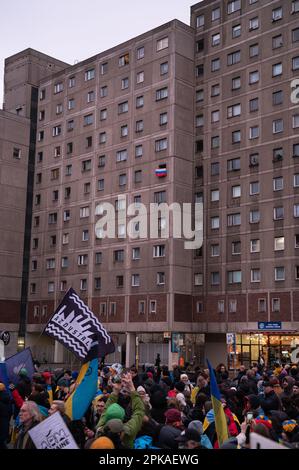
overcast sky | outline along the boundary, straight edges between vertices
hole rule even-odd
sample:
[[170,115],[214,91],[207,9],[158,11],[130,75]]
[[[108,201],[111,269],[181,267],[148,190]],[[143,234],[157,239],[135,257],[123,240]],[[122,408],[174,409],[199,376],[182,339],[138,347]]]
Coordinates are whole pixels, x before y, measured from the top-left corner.
[[2,0],[0,6],[1,19],[0,34],[0,107],[2,107],[3,97],[3,75],[5,58],[29,47],[36,49],[49,55],[72,64],[76,61],[80,61],[125,41],[175,18],[189,24],[190,20],[190,6],[198,2],[190,0],[109,0],[62,0],[58,1],[48,0]]

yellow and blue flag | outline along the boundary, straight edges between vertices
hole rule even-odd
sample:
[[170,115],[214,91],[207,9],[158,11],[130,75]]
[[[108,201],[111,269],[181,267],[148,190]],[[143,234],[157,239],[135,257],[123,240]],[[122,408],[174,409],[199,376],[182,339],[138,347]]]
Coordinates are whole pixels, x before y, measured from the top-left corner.
[[79,420],[83,417],[92,401],[97,393],[98,385],[98,342],[92,348],[89,355],[87,356],[87,360],[82,366],[76,381],[74,390],[65,402],[66,413],[71,420]]
[[226,416],[222,405],[221,398],[214,371],[210,364],[208,360],[207,360],[210,376],[210,385],[211,399],[213,407],[214,412],[215,424],[219,447],[229,438]]

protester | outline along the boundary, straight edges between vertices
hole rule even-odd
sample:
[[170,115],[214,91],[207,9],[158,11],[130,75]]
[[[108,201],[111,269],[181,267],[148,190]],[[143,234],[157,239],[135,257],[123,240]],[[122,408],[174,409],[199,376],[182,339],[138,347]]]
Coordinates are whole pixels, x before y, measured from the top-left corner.
[[20,417],[19,417],[21,425],[18,431],[18,435],[14,447],[16,449],[31,449],[36,448],[29,434],[29,430],[31,429],[42,421],[42,416],[36,403],[31,401],[25,401],[22,406],[20,410]]

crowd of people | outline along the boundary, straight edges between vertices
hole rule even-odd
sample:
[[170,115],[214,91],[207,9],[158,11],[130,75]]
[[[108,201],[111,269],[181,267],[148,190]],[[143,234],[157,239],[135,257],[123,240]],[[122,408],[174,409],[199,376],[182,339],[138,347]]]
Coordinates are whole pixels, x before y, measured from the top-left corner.
[[299,366],[289,364],[282,366],[278,362],[271,369],[257,363],[248,368],[241,365],[235,378],[222,363],[216,367],[215,374],[227,423],[229,439],[223,443],[218,442],[214,412],[211,399],[209,370],[197,367],[191,372],[174,365],[172,370],[156,361],[156,365],[144,367],[141,373],[134,366],[125,370],[119,363],[109,366],[101,365],[98,372],[98,391],[82,420],[72,420],[66,415],[65,402],[75,388],[78,371],[62,370],[36,372],[30,380],[26,369],[20,369],[18,383],[9,385],[9,390],[0,382],[0,448],[30,449],[36,447],[27,432],[47,417],[59,411],[79,448],[92,449],[218,449],[240,449],[250,447],[250,433],[254,432],[291,448],[299,448]]

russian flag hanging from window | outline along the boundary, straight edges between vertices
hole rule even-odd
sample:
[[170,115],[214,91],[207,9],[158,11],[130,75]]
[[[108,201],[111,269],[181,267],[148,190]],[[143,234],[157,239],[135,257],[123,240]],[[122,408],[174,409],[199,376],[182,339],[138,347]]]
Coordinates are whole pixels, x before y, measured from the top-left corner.
[[166,177],[167,175],[167,168],[157,168],[156,170],[155,168],[155,173],[157,177]]

